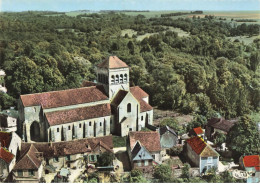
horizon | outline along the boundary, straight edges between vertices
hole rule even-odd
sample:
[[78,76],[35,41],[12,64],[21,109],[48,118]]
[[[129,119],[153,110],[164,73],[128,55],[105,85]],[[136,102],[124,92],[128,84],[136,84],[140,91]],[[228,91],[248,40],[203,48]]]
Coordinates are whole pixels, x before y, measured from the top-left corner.
[[140,1],[136,0],[57,0],[53,2],[52,0],[0,0],[0,12],[13,12],[36,11],[44,11],[65,12],[69,12],[86,10],[91,11],[101,11],[105,10],[112,11],[123,11],[121,10],[130,11],[192,11],[196,10],[209,11],[260,11],[260,0],[149,0],[144,0]]

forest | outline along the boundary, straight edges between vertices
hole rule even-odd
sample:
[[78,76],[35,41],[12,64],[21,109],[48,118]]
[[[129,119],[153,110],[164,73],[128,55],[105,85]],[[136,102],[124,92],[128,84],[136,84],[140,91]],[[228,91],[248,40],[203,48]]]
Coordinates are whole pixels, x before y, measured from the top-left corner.
[[[234,36],[252,36],[259,35],[260,24],[236,24],[225,22],[213,16],[208,15],[204,17],[194,16],[190,18],[180,17],[157,17],[147,18],[143,15],[133,16],[113,12],[88,14],[84,14],[73,17],[65,14],[57,14],[51,17],[48,12],[39,12],[29,11],[27,12],[14,13],[6,12],[0,15],[0,69],[4,70],[7,75],[5,79],[8,94],[0,93],[0,108],[5,109],[15,104],[18,95],[80,87],[83,80],[93,81],[96,79],[95,66],[109,55],[116,55],[130,66],[130,81],[131,86],[137,85],[144,89],[150,96],[150,101],[152,105],[162,109],[176,110],[181,113],[202,115],[208,118],[218,114],[226,118],[233,118],[259,111],[260,93],[259,65],[260,61],[260,39],[255,39],[252,43],[247,45],[238,40],[232,41],[227,37]],[[181,36],[169,28],[173,27],[181,29],[189,34],[189,36]],[[126,29],[131,29],[137,32],[131,36],[125,33],[122,37],[121,32]],[[141,40],[137,40],[138,34],[155,33]]]

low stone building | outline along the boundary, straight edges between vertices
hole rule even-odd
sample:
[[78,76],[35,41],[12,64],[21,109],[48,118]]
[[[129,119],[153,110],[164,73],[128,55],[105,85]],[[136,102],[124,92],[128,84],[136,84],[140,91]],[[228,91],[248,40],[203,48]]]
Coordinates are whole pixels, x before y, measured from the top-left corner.
[[127,64],[115,56],[110,56],[97,66],[97,83],[82,83],[87,87],[65,90],[25,95],[21,95],[18,101],[18,109],[19,113],[18,122],[18,127],[19,135],[27,142],[50,142],[69,141],[75,139],[80,139],[84,138],[106,136],[112,134],[116,134],[122,136],[126,136],[129,131],[139,131],[147,125],[152,125],[153,119],[153,109],[149,104],[149,95],[143,91],[139,86],[129,87],[129,68]]
[[132,169],[139,169],[143,171],[144,172],[151,172],[153,169],[153,163],[157,164],[161,164],[162,162],[161,148],[160,141],[160,136],[158,132],[144,132],[138,131],[140,132],[129,132],[129,135],[127,139],[127,150],[128,154],[131,164]]
[[53,167],[57,171],[63,167],[72,168],[81,168],[87,163],[96,163],[98,158],[100,154],[105,152],[109,152],[113,153],[113,143],[112,136],[106,136],[104,137],[100,137],[84,139],[75,140],[66,142],[54,142],[48,143],[44,142],[40,143],[22,143],[22,151],[26,151],[32,144],[41,153],[44,160],[44,168],[46,174],[49,173],[48,166]]
[[0,131],[10,132],[14,132],[17,131],[17,118],[16,118],[12,116],[7,113],[2,113],[4,112],[0,113]]
[[213,168],[217,168],[215,169],[218,170],[219,156],[219,154],[208,144],[200,137],[198,136],[196,136],[186,140],[186,145],[185,149],[187,158],[188,158],[190,163],[194,166],[199,167],[200,171],[200,173],[205,173],[209,170]]
[[240,167],[246,171],[248,171],[247,172],[249,176],[247,178],[247,183],[260,183],[260,156],[258,155],[251,155],[247,156],[241,157],[239,161]]
[[207,140],[213,140],[215,137],[216,132],[223,133],[223,134],[227,134],[230,130],[235,124],[238,121],[236,120],[226,120],[223,118],[213,118],[209,120],[206,126],[205,134],[207,138]]

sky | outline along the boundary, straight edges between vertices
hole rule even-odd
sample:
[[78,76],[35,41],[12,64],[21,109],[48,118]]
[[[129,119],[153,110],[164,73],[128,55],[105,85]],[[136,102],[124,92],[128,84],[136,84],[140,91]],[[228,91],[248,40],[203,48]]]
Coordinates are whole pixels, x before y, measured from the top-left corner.
[[259,10],[260,13],[260,0],[0,0],[0,11],[17,11],[38,10],[61,11],[86,10],[212,10],[216,11],[221,10],[231,10],[235,11],[240,10]]

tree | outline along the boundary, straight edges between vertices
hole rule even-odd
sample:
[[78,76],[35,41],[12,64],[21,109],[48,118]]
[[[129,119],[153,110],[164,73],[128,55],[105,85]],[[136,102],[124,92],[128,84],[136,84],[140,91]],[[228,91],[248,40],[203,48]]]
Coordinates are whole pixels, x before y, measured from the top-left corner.
[[164,183],[169,182],[171,180],[172,172],[171,168],[170,166],[165,164],[161,164],[161,165],[156,166],[154,172],[154,177],[156,180],[157,178],[159,182]]
[[105,153],[102,153],[99,157],[97,161],[98,166],[108,166],[112,165],[113,161],[115,157],[113,153],[107,152],[103,152]]
[[226,142],[226,135],[222,133],[218,132],[217,131],[215,135],[214,144],[215,144],[219,146],[220,146],[224,143]]
[[259,147],[259,135],[256,123],[247,115],[243,115],[240,119],[231,129],[227,136],[227,147],[232,151],[233,157],[236,161],[242,154],[249,155],[258,154],[260,150]]
[[11,107],[12,106],[16,105],[15,103],[15,99],[7,94],[2,92],[0,92],[0,110],[3,109],[7,109]]
[[142,171],[138,169],[135,169],[131,171],[130,176],[130,182],[133,183],[146,183],[147,181],[144,177]]
[[184,163],[184,167],[182,169],[182,177],[185,178],[189,179],[190,177],[190,172],[189,174],[190,166],[188,163]]

